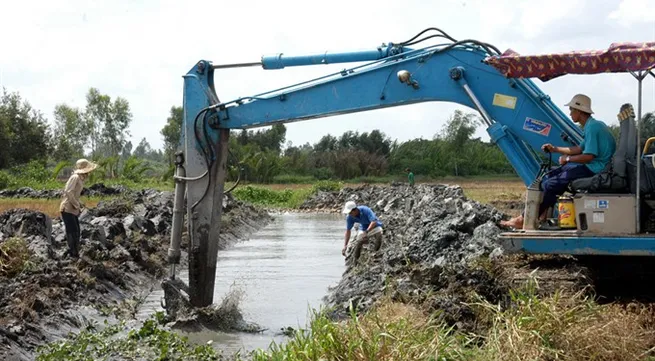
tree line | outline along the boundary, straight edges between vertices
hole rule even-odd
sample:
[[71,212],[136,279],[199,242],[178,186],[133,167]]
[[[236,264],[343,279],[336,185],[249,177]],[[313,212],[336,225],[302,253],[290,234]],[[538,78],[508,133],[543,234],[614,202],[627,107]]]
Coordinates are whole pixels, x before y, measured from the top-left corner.
[[[456,111],[447,119],[443,128],[428,139],[419,138],[403,142],[395,141],[378,129],[363,133],[348,131],[340,135],[327,134],[314,144],[296,145],[286,141],[286,127],[282,124],[256,130],[232,130],[230,138],[229,177],[232,181],[239,177],[246,182],[262,183],[333,179],[346,180],[404,175],[406,168],[410,168],[418,176],[428,177],[497,175],[516,174],[498,146],[473,137],[481,119],[475,114]],[[154,149],[144,137],[135,147],[128,139],[133,118],[129,102],[121,97],[112,98],[91,87],[86,94],[86,105],[81,109],[62,103],[55,106],[52,124],[17,93],[8,93],[4,88],[0,101],[0,144],[4,145],[0,157],[0,169],[22,169],[29,163],[32,170],[36,164],[58,170],[71,166],[76,159],[83,157],[92,159],[101,164],[100,177],[113,178],[124,177],[137,181],[145,177],[172,178],[174,154],[179,144],[183,119],[183,109],[178,106],[171,106],[165,126],[159,131],[164,143],[163,149]],[[642,144],[651,135],[655,135],[655,113],[651,112],[644,115],[642,134]],[[611,125],[611,129],[618,137],[618,125]]]
[[[393,140],[378,129],[363,133],[348,131],[338,136],[327,134],[314,144],[295,145],[286,141],[286,127],[282,124],[276,124],[264,130],[233,130],[230,137],[229,178],[233,180],[240,176],[243,181],[256,183],[287,182],[292,183],[302,180],[310,180],[370,178],[403,175],[406,168],[411,168],[414,173],[426,177],[494,175],[499,174],[516,174],[500,149],[493,144],[472,137],[481,119],[472,113],[456,111],[447,121],[443,129],[430,139],[416,139],[405,142]],[[167,124],[162,131],[165,142],[165,153],[170,158],[176,148],[181,129],[182,109],[173,107]]]

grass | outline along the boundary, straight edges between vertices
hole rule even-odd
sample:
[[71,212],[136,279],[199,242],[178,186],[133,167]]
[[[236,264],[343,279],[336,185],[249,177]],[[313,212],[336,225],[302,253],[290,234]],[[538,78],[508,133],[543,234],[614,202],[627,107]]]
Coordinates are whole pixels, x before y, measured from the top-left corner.
[[31,251],[29,250],[27,242],[23,239],[18,237],[12,237],[0,243],[0,277],[5,277],[10,278],[20,273],[29,266],[29,259],[31,255]]
[[106,324],[102,328],[94,326],[72,335],[67,339],[49,344],[38,348],[37,361],[81,361],[105,359],[143,360],[160,360],[179,361],[186,360],[203,361],[218,360],[220,355],[209,345],[194,345],[185,337],[181,337],[175,333],[160,327],[164,314],[159,312],[144,322],[140,328],[131,329],[123,322],[113,325]]
[[[12,209],[19,208],[23,208],[41,212],[53,218],[59,216],[60,216],[59,207],[61,199],[44,199],[22,198],[0,198],[0,213]],[[107,198],[99,197],[81,197],[82,203],[88,208],[94,207],[102,200]]]
[[274,185],[264,186],[245,185],[237,188],[233,191],[235,198],[255,204],[259,205],[286,208],[296,208],[311,196],[319,191],[338,191],[343,185],[342,183],[333,181],[320,181],[310,185],[298,185],[295,187],[282,187]]
[[291,339],[283,345],[272,344],[269,350],[258,350],[253,357],[257,361],[297,361],[345,359],[350,360],[418,360],[489,361],[512,360],[599,360],[646,360],[655,344],[655,333],[652,328],[652,310],[642,306],[631,310],[618,305],[599,305],[581,293],[569,294],[558,293],[541,299],[536,296],[533,280],[511,293],[511,306],[505,309],[483,301],[473,302],[469,305],[490,327],[477,334],[458,332],[418,307],[386,300],[359,317],[353,311],[349,320],[333,322],[323,313],[315,313],[308,330],[297,330]]
[[507,201],[510,200],[520,200],[524,198],[526,187],[522,181],[510,179],[511,180],[468,180],[453,182],[460,185],[463,188],[465,196],[482,203],[490,203],[495,200]]

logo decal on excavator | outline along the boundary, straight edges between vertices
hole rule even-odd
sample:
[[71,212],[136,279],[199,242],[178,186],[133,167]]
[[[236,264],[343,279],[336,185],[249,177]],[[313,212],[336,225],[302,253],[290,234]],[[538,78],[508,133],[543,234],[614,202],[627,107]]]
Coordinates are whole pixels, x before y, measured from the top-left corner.
[[526,117],[523,128],[524,129],[544,136],[548,136],[552,127],[551,124],[528,117]]

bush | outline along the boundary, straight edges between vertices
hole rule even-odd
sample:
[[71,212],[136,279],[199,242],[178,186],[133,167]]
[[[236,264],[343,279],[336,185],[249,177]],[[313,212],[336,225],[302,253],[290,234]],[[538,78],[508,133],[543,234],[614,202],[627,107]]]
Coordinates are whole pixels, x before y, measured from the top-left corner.
[[31,161],[29,163],[14,167],[12,171],[17,177],[30,183],[37,182],[37,183],[46,182],[51,179],[51,175],[52,175],[42,163],[38,161]]
[[311,189],[311,194],[315,194],[319,192],[320,191],[331,192],[338,191],[343,187],[343,183],[338,181],[327,180],[323,180],[314,184]]
[[333,178],[334,178],[335,174],[333,170],[331,168],[325,167],[320,167],[322,168],[318,168],[314,169],[313,174],[314,178],[318,179],[319,180],[327,180]]
[[309,184],[314,183],[317,179],[312,176],[307,176],[288,174],[284,174],[273,177],[272,183],[281,184]]
[[5,189],[10,187],[12,182],[11,180],[11,176],[6,172],[4,171],[0,171],[0,190]]
[[242,187],[237,187],[233,192],[234,196],[243,201],[257,204],[268,205],[279,205],[287,203],[291,198],[293,194],[293,190],[287,189],[280,191],[276,191],[264,188],[249,185]]

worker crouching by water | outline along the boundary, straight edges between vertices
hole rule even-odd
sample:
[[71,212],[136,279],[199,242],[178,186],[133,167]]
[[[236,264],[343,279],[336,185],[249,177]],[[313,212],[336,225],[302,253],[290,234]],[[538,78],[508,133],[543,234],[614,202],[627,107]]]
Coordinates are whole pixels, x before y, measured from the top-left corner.
[[79,258],[79,246],[81,233],[79,222],[79,216],[81,212],[82,206],[80,199],[83,188],[84,182],[92,171],[96,169],[98,165],[85,159],[79,159],[76,163],[75,168],[65,187],[60,205],[60,210],[65,227],[68,250],[66,254],[72,258]]
[[345,235],[345,242],[342,251],[342,255],[345,256],[351,234],[351,230],[355,223],[359,223],[362,231],[357,237],[353,246],[353,261],[357,262],[364,244],[368,243],[368,238],[371,237],[373,238],[374,251],[377,251],[381,245],[383,232],[382,223],[375,214],[369,207],[363,205],[357,206],[354,201],[349,201],[344,205],[343,213],[347,214],[346,221],[347,225]]

